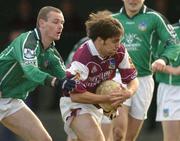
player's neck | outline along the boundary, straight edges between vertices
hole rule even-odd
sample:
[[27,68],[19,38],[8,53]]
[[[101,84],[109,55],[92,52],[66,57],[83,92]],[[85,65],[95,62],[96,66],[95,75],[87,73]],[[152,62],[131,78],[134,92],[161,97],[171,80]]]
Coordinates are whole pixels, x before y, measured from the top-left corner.
[[44,38],[42,34],[42,41],[41,39],[44,49],[47,49],[50,45],[52,42],[52,40],[48,39],[45,35]]

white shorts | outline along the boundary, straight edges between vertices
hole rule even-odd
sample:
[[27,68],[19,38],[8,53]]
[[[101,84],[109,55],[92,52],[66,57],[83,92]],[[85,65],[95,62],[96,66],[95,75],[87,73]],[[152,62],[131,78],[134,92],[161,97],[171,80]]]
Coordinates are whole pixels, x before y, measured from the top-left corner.
[[[88,104],[76,103],[71,101],[71,98],[67,97],[62,97],[60,100],[60,107],[62,118],[65,124],[64,125],[64,129],[67,134],[73,139],[76,139],[77,137],[76,135],[70,127],[70,125],[73,119],[76,115],[80,115],[88,113],[95,118],[98,123],[101,124],[103,121],[103,123],[107,123],[111,120],[107,120],[109,119],[103,115],[103,110],[101,109],[96,108],[93,104]],[[76,109],[76,110],[74,113],[73,111]]]
[[136,93],[130,98],[123,103],[125,105],[129,107],[130,107],[129,112],[129,113],[133,118],[141,120],[147,119],[147,113],[152,100],[154,88],[154,81],[151,75],[150,76],[140,77],[138,77],[139,83],[139,87]]
[[0,121],[4,118],[16,112],[25,106],[25,104],[22,100],[18,99],[8,98],[0,98]]
[[160,83],[158,87],[157,96],[157,110],[156,121],[161,121],[176,120],[180,120],[180,86],[171,85],[163,83]]

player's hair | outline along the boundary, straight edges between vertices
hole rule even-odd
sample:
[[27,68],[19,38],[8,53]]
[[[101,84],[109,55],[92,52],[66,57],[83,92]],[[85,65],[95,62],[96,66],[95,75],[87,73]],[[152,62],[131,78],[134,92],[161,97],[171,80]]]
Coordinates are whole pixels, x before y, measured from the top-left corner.
[[116,19],[111,16],[113,14],[110,11],[106,10],[102,11],[100,11],[96,13],[91,13],[89,16],[89,18],[85,23],[86,28],[87,36],[93,40],[93,41],[98,37],[102,38],[104,40],[108,39],[106,38],[111,38],[117,36],[122,36],[124,34],[124,30],[122,24]]
[[40,19],[44,19],[46,22],[48,18],[47,16],[49,12],[53,11],[54,12],[61,13],[63,12],[59,9],[55,7],[51,6],[44,6],[46,7],[42,7],[39,12],[37,18],[36,27],[39,27],[39,21]]

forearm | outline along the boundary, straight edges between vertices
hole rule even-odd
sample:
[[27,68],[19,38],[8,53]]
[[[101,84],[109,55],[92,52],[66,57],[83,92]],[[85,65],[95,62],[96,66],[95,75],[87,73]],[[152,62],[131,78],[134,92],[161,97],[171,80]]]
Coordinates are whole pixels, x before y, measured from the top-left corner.
[[127,85],[127,89],[131,92],[131,96],[134,95],[134,94],[137,90],[139,86],[139,82],[137,78],[136,78],[132,80],[131,80],[129,84]]
[[81,103],[92,104],[105,103],[103,102],[108,101],[109,97],[108,95],[99,95],[92,93],[91,93],[87,91],[83,93],[74,93],[70,94],[71,100],[74,102]]
[[167,65],[164,70],[163,72],[175,75],[180,75],[180,66],[176,67],[174,67]]

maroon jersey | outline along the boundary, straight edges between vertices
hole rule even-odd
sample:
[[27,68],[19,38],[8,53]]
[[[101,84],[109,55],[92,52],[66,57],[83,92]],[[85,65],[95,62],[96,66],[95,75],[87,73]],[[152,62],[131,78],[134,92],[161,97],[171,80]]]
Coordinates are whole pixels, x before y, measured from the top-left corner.
[[76,91],[81,92],[89,91],[94,93],[97,87],[102,81],[109,80],[113,79],[115,76],[117,68],[118,69],[121,75],[122,82],[126,84],[127,84],[137,76],[137,73],[135,68],[131,61],[131,60],[124,46],[120,45],[117,52],[118,53],[113,56],[112,56],[105,58],[100,57],[100,56],[93,43],[92,40],[88,40],[76,51],[73,57],[73,59],[69,67],[68,71],[72,72],[70,73],[74,75],[77,71],[80,75],[84,76],[82,78],[77,85],[77,87]]

